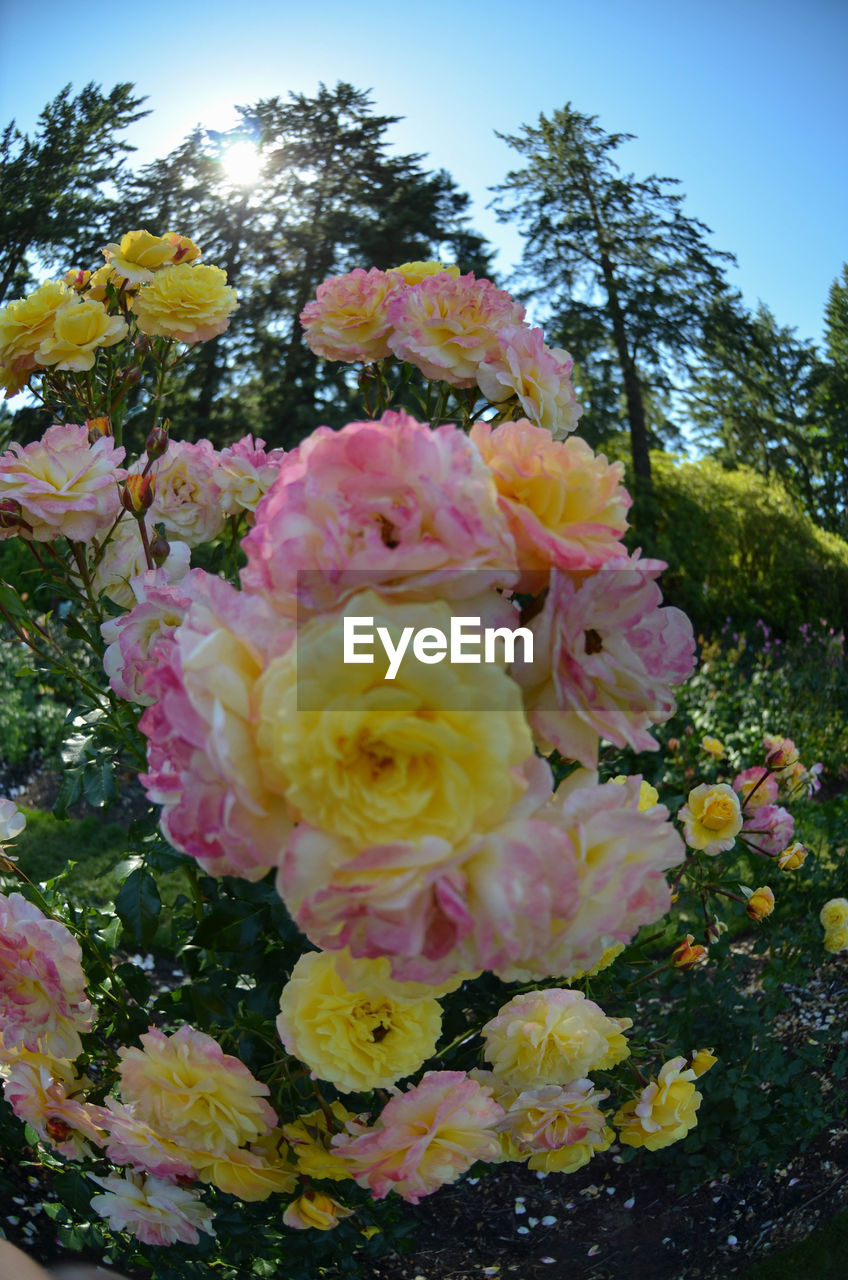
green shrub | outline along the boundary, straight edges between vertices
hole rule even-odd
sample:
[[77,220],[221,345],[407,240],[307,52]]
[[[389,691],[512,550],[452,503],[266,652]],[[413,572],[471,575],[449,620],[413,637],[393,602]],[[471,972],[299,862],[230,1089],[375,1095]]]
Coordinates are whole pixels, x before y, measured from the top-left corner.
[[727,471],[713,459],[685,461],[657,451],[652,455],[656,508],[656,543],[650,548],[670,565],[662,580],[665,598],[687,611],[700,632],[714,634],[729,615],[740,627],[764,617],[782,636],[809,620],[823,617],[839,628],[848,624],[848,544],[813,524],[777,480],[767,480],[747,467]]

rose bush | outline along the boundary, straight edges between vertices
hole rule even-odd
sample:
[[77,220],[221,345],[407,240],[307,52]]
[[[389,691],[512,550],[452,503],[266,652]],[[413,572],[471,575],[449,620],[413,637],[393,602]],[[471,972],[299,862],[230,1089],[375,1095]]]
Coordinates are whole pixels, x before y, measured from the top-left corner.
[[[187,1245],[235,1276],[258,1231],[298,1269],[296,1236],[329,1232],[341,1250],[378,1249],[379,1202],[391,1195],[414,1203],[481,1163],[519,1160],[542,1172],[575,1170],[614,1142],[657,1149],[682,1139],[697,1122],[696,1080],[716,1059],[697,1044],[666,1061],[632,1014],[632,982],[614,978],[622,953],[646,925],[662,938],[658,970],[684,974],[709,957],[721,897],[761,921],[775,900],[768,885],[729,890],[721,859],[740,847],[786,871],[798,865],[791,814],[780,804],[818,781],[790,740],[774,736],[733,780],[698,782],[675,814],[639,773],[621,773],[615,750],[657,748],[649,729],[668,720],[695,659],[692,629],[681,611],[661,606],[660,564],[624,550],[629,500],[620,469],[573,434],[580,418],[568,352],[550,349],[504,290],[436,262],[357,271],[324,283],[301,317],[314,353],[367,366],[365,418],[334,432],[320,425],[289,454],[248,437],[219,451],[210,441],[174,442],[161,418],[162,390],[181,350],[221,333],[237,303],[232,288],[186,236],[135,231],[105,249],[107,267],[40,290],[0,312],[0,364],[8,390],[35,382],[55,422],[36,443],[0,457],[0,533],[25,543],[64,602],[69,624],[103,662],[101,682],[80,671],[12,587],[0,587],[0,611],[17,639],[77,681],[81,698],[64,802],[82,793],[103,804],[126,769],[139,774],[155,816],[132,827],[127,877],[110,916],[64,901],[60,883],[37,884],[4,852],[0,923],[0,1062],[7,1102],[55,1167],[81,1171],[73,1203],[90,1202],[90,1239],[124,1258]],[[530,638],[534,650],[449,661],[417,641],[470,620]],[[152,376],[156,384],[145,451],[127,460],[121,440],[129,388]],[[181,959],[190,981],[154,992],[126,953],[142,942]],[[386,650],[352,662],[343,656],[347,623],[367,618]],[[704,943],[662,921],[689,899],[702,911]],[[822,917],[831,951],[845,932],[840,903],[828,903]],[[17,836],[21,824],[3,802],[3,840]],[[607,985],[603,1008],[585,993],[599,973]],[[633,1070],[645,1086],[631,1098]]]

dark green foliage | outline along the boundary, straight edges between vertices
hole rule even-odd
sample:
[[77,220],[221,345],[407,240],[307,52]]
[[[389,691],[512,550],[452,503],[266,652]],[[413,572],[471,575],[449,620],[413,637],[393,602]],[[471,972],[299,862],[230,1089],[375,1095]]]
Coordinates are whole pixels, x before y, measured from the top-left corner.
[[[683,212],[683,199],[671,179],[623,174],[613,156],[633,135],[605,133],[595,117],[581,114],[568,105],[512,136],[499,135],[527,161],[524,168],[512,171],[496,190],[499,219],[516,221],[526,238],[520,275],[528,284],[525,296],[539,298],[548,305],[547,337],[569,349],[578,361],[578,384],[597,424],[627,423],[636,482],[650,480],[651,429],[663,422],[662,396],[671,389],[673,372],[685,366],[698,340],[707,306],[723,289],[722,272],[731,255],[714,250],[708,242],[709,229]],[[654,422],[649,421],[647,406],[654,408]]]
[[798,340],[791,329],[779,326],[769,309],[761,304],[755,313],[749,314],[738,296],[719,299],[708,315],[701,358],[685,398],[703,444],[727,466],[746,464],[768,480],[774,475],[790,490],[813,520],[821,516],[819,493],[827,463],[822,454],[816,434],[814,394],[822,373],[813,343]]
[[118,83],[107,95],[92,82],[72,98],[69,84],[43,109],[32,136],[22,134],[12,120],[0,137],[0,303],[21,295],[32,282],[31,270],[35,257],[45,267],[67,269],[90,264],[111,234],[120,204],[110,193],[110,185],[118,179],[125,154],[133,148],[118,137],[121,131],[147,114],[139,109],[145,99],[134,96],[132,83]]
[[[656,535],[655,551],[670,566],[662,578],[665,598],[685,610],[700,633],[716,634],[728,616],[741,626],[766,618],[781,636],[795,631],[807,620],[825,617],[836,626],[848,625],[848,544],[815,526],[777,480],[767,481],[745,466],[727,471],[711,458],[693,462],[653,453]],[[635,546],[640,542],[638,529],[633,539]]]
[[[299,93],[238,108],[241,123],[225,134],[198,130],[168,157],[147,166],[124,185],[123,226],[189,233],[203,249],[204,260],[222,266],[239,295],[239,307],[225,336],[199,346],[188,362],[182,384],[169,396],[168,411],[180,423],[181,438],[211,436],[220,444],[252,430],[274,445],[291,445],[320,423],[339,425],[355,413],[349,365],[319,364],[303,340],[299,314],[326,277],[358,267],[386,267],[439,254],[483,275],[491,264],[485,241],[467,227],[468,199],[445,171],[424,171],[420,155],[389,155],[386,134],[397,118],[375,114],[367,94],[341,82],[332,90],[322,85],[314,98]],[[233,186],[223,163],[229,145],[254,143],[263,164],[255,186]]]

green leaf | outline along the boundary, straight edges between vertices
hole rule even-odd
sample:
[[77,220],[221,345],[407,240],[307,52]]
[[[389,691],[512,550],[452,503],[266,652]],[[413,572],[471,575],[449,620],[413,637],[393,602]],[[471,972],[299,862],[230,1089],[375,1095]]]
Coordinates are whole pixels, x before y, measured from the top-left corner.
[[137,868],[128,877],[118,894],[115,903],[115,909],[130,939],[136,942],[148,942],[155,933],[162,904],[156,881],[150,873],[141,868]]
[[83,773],[83,791],[86,799],[92,807],[100,808],[112,803],[117,799],[119,792],[115,776],[115,770],[112,761],[100,760],[86,766]]

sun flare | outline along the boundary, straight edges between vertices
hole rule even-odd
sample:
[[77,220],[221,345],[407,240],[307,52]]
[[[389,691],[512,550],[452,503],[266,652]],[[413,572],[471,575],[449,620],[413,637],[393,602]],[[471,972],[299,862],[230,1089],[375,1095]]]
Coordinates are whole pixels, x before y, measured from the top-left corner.
[[226,177],[235,186],[252,186],[257,182],[262,170],[263,162],[260,153],[252,143],[245,141],[233,144],[224,151],[221,161]]

